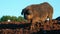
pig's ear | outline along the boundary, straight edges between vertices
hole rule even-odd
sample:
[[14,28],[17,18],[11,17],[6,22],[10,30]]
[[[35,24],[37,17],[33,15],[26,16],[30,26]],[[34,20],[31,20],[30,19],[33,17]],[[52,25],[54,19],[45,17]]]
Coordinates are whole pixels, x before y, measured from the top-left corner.
[[22,10],[21,14],[22,16],[25,12],[25,15],[29,10],[25,8],[25,9]]
[[26,10],[24,9],[22,9],[21,15],[23,15],[24,14]]

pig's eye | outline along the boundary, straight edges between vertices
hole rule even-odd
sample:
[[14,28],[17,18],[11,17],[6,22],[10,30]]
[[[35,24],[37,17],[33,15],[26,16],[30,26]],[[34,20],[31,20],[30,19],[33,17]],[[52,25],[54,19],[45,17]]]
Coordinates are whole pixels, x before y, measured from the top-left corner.
[[27,10],[26,10],[25,14],[30,15],[31,13],[31,11]]
[[31,14],[30,11],[27,11],[26,14],[30,15]]

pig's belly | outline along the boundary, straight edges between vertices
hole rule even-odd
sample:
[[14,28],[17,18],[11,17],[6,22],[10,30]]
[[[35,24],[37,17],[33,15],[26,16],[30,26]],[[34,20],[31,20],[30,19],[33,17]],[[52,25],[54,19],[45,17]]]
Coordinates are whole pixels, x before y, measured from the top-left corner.
[[44,21],[48,18],[47,15],[45,16],[41,16],[40,19],[42,21]]

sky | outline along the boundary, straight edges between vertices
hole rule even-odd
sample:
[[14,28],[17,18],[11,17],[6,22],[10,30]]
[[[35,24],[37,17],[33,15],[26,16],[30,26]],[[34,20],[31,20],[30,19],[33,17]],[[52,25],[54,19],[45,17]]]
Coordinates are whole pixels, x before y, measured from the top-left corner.
[[30,5],[35,4],[39,4],[44,2],[48,2],[53,8],[53,12],[54,10],[53,15],[53,19],[54,19],[60,16],[60,0],[0,0],[0,17],[8,15],[11,16],[18,16],[16,17],[21,16],[22,16],[21,13],[22,9]]

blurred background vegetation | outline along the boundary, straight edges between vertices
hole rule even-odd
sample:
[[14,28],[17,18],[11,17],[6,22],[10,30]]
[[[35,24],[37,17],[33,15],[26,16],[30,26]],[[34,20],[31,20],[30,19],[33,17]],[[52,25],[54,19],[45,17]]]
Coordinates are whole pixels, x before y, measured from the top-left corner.
[[27,21],[21,16],[17,16],[19,17],[13,16],[3,16],[0,18],[0,22],[4,22],[10,20],[10,21],[14,21],[18,22]]

